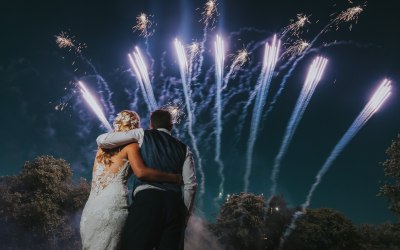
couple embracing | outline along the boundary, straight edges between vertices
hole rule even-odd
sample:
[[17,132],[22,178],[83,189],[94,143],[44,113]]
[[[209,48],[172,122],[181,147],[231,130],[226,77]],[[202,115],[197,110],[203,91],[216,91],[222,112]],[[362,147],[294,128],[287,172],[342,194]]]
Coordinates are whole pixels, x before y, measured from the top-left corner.
[[[143,130],[140,126],[140,118],[135,112],[124,110],[118,114],[114,121],[114,132],[101,135],[97,138],[98,150],[94,161],[91,192],[82,214],[80,227],[83,249],[91,249],[96,250],[107,249],[162,250],[166,249],[173,250],[183,249],[185,228],[192,209],[196,190],[196,178],[193,157],[189,148],[170,134],[173,126],[171,114],[165,110],[157,110],[151,113],[149,130]],[[134,184],[132,194],[132,204],[128,205],[128,197],[127,182],[133,171]]]

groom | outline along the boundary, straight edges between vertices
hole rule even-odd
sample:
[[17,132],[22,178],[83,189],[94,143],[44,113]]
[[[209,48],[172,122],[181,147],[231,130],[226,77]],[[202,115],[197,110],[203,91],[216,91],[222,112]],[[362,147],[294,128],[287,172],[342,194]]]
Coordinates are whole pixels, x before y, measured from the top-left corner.
[[165,110],[157,110],[151,113],[150,122],[150,130],[136,129],[125,132],[116,132],[100,135],[97,139],[98,146],[102,148],[112,148],[133,142],[138,142],[141,149],[141,155],[145,165],[153,167],[165,172],[174,173],[181,173],[183,178],[183,195],[181,188],[171,183],[160,183],[140,181],[135,176],[133,191],[133,203],[130,207],[123,243],[124,249],[147,250],[151,250],[154,248],[160,250],[168,249],[172,250],[183,249],[185,227],[193,206],[194,199],[196,191],[196,178],[192,153],[187,146],[175,138],[171,136],[171,131],[173,126],[171,114]]

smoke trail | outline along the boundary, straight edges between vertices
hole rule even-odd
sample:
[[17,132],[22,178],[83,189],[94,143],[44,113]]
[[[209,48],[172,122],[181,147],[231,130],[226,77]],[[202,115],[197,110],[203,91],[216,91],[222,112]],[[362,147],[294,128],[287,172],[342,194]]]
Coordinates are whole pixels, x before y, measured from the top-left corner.
[[262,71],[259,77],[258,82],[258,90],[253,110],[250,132],[246,154],[247,158],[246,165],[246,171],[244,177],[244,191],[247,192],[249,184],[249,179],[251,171],[252,159],[253,151],[260,123],[260,120],[265,103],[273,73],[277,62],[280,46],[280,40],[277,40],[275,35],[270,46],[267,42],[265,45],[265,51],[263,64]]
[[201,200],[203,195],[205,192],[205,176],[204,171],[202,165],[202,160],[197,144],[197,140],[194,134],[193,129],[193,123],[194,125],[193,117],[193,113],[192,109],[190,91],[189,87],[190,79],[187,78],[188,69],[188,65],[185,51],[182,45],[178,39],[176,39],[174,44],[175,44],[176,51],[178,56],[179,67],[181,76],[184,95],[187,112],[188,122],[188,133],[190,137],[192,142],[192,146],[197,158],[198,162],[198,169],[201,177],[199,195],[199,200]]
[[275,159],[271,177],[272,184],[270,192],[271,198],[276,192],[277,182],[276,182],[279,172],[280,165],[281,161],[287,150],[298,125],[301,119],[313,93],[316,87],[320,80],[328,60],[322,57],[317,57],[313,62],[309,70],[300,95],[296,103],[295,108],[292,114],[287,127],[281,146],[277,155]]
[[285,232],[281,240],[280,244],[280,248],[282,248],[285,241],[295,228],[297,219],[301,216],[306,213],[306,209],[309,207],[312,196],[315,190],[321,181],[321,180],[324,175],[329,169],[332,164],[337,157],[343,150],[351,140],[361,129],[366,123],[381,106],[390,95],[391,93],[391,87],[389,79],[384,79],[370,100],[363,109],[340,140],[335,146],[319,171],[315,178],[316,179],[314,183],[311,187],[305,201],[302,205],[302,211],[295,214],[292,218],[290,225]]
[[223,80],[224,60],[225,55],[224,54],[225,50],[224,49],[224,43],[218,34],[215,43],[215,65],[216,71],[215,69],[216,79],[216,99],[215,103],[216,113],[216,139],[215,156],[214,160],[219,166],[219,171],[218,169],[219,176],[221,180],[219,187],[218,199],[222,199],[224,191],[224,186],[225,178],[223,173],[224,165],[221,159],[221,143],[222,125],[222,121],[221,119],[222,115],[222,111],[221,96]]

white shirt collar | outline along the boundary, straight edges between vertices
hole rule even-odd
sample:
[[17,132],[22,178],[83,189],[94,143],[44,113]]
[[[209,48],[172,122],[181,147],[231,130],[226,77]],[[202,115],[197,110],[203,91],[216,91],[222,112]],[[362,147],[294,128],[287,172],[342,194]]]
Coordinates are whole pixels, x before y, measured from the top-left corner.
[[170,135],[171,135],[171,131],[168,130],[164,128],[159,128],[156,130],[164,132]]

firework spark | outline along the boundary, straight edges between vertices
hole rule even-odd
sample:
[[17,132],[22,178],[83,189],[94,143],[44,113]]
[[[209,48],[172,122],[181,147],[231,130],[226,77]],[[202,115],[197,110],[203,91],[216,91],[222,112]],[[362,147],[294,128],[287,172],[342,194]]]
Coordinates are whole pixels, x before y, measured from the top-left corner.
[[298,37],[301,33],[301,29],[307,24],[311,23],[309,19],[310,16],[307,16],[303,14],[297,14],[297,20],[290,20],[293,22],[290,24],[285,28],[284,29],[282,33],[282,37],[286,35],[286,34],[290,32],[292,35]]
[[181,103],[174,102],[170,102],[168,103],[161,108],[165,110],[166,110],[171,114],[172,118],[172,123],[175,124],[179,124],[181,120],[185,115],[186,114],[182,111],[181,104]]
[[84,84],[80,81],[78,83],[80,87],[80,90],[85,100],[94,112],[99,119],[103,124],[110,132],[113,131],[113,130],[110,124],[107,120],[100,106],[94,97],[87,89]]
[[152,22],[147,14],[143,13],[142,13],[136,17],[136,25],[132,27],[133,31],[137,31],[140,32],[140,35],[146,38],[152,35],[154,33],[149,29],[151,28],[153,23]]
[[291,57],[295,56],[300,54],[310,46],[310,43],[304,40],[300,40],[302,39],[299,40],[295,42],[290,46],[286,49],[285,53],[282,54],[282,57],[287,55]]
[[[338,25],[343,22],[348,22],[353,21],[356,23],[357,23],[359,16],[363,11],[363,8],[360,6],[354,6],[356,7],[351,7],[337,15],[332,21],[333,24],[336,25],[336,29],[338,29]],[[352,23],[349,28],[351,31],[352,27]]]
[[218,6],[217,0],[211,0],[207,1],[204,7],[202,14],[203,15],[201,20],[205,22],[203,23],[207,23],[211,21],[211,23],[214,23],[215,19],[215,15],[217,12],[217,4]]
[[157,107],[157,103],[155,99],[154,94],[149,75],[146,65],[140,51],[138,47],[136,47],[134,52],[132,54],[128,54],[130,62],[137,78],[145,99],[148,105],[149,111],[155,110]]
[[58,47],[63,49],[66,48],[70,50],[74,50],[78,53],[81,53],[82,49],[86,48],[86,46],[84,43],[80,43],[74,40],[74,37],[73,37],[67,34],[69,33],[63,31],[58,35],[55,36],[56,40],[56,45],[57,43]]
[[247,62],[249,58],[249,54],[247,50],[245,49],[241,49],[243,50],[239,50],[236,55],[233,55],[233,61],[230,67],[230,69],[226,75],[224,79],[224,86],[221,88],[224,89],[226,88],[229,81],[229,79],[234,78],[241,67]]

